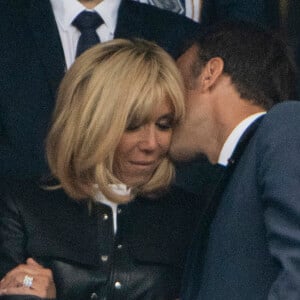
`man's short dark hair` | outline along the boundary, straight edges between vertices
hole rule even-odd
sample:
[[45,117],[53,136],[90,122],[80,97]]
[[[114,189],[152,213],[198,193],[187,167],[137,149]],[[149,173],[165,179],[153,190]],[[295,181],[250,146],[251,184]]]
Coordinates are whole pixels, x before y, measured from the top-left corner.
[[193,66],[192,73],[195,77],[199,75],[203,66],[213,57],[219,57],[223,59],[224,63],[224,73],[230,76],[232,81],[241,97],[249,100],[267,109],[279,102],[289,99],[295,95],[295,64],[289,48],[282,38],[277,34],[271,33],[251,24],[240,22],[226,22],[206,29],[199,33],[192,42],[198,49],[198,55],[197,60]]

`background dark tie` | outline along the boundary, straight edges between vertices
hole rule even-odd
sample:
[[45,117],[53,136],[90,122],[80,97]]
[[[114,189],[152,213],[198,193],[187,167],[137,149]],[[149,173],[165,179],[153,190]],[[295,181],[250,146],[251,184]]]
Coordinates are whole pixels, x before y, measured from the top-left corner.
[[104,23],[101,17],[95,12],[83,11],[76,17],[72,23],[72,25],[76,27],[81,33],[81,34],[78,41],[76,53],[76,58],[80,55],[86,50],[96,44],[100,42],[99,36],[97,34],[96,30],[100,25]]

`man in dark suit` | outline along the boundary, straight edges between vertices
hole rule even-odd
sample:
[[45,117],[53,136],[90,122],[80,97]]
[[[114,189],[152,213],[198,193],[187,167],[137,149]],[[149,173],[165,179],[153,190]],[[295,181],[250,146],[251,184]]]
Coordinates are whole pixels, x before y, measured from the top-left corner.
[[203,232],[197,232],[189,255],[183,287],[182,300],[227,300],[300,299],[300,161],[299,157],[300,141],[299,131],[300,121],[300,103],[291,101],[280,103],[283,99],[288,99],[294,87],[295,77],[294,65],[288,54],[285,44],[279,38],[246,24],[228,24],[212,28],[206,33],[198,35],[194,43],[177,61],[186,81],[187,91],[187,112],[186,121],[175,130],[171,152],[175,159],[188,159],[199,153],[205,154],[212,163],[221,165],[225,168],[224,175],[207,207],[204,220],[198,227],[207,229]]
[[0,65],[1,69],[0,86],[0,177],[23,177],[27,178],[47,173],[47,166],[44,156],[44,142],[55,101],[56,91],[65,71],[75,59],[76,46],[80,33],[72,24],[73,19],[83,10],[90,8],[100,13],[104,23],[96,30],[102,41],[114,38],[126,38],[137,37],[157,42],[175,58],[179,56],[185,39],[188,39],[199,25],[184,17],[146,5],[127,0],[95,0],[91,1],[49,0],[21,0],[17,1],[0,1],[0,37]]

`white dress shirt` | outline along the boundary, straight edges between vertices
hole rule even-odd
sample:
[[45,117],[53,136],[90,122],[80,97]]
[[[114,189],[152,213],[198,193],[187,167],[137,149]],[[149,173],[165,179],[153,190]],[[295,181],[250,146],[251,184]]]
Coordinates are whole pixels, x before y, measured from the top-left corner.
[[[95,200],[96,202],[100,202],[105,205],[110,207],[112,209],[113,221],[113,230],[116,235],[117,229],[117,214],[118,204],[109,200],[99,191],[95,196]],[[123,196],[130,195],[130,189],[128,189],[126,185],[122,184],[117,184],[119,185],[111,185],[112,190],[119,195],[125,195]]]
[[253,114],[248,117],[238,124],[231,133],[226,140],[219,155],[218,162],[218,164],[225,166],[227,166],[228,162],[228,160],[232,155],[237,145],[239,140],[248,127],[258,118],[262,115],[263,115],[267,112],[261,112],[259,113]]
[[185,0],[185,15],[193,20],[197,22],[200,22],[202,5],[203,0]]
[[77,0],[50,0],[59,32],[65,57],[66,65],[68,69],[75,59],[78,40],[81,33],[77,28],[72,25],[73,20],[84,10],[97,12],[102,18],[104,22],[96,31],[99,36],[101,43],[113,39],[117,23],[118,11],[121,0],[104,0],[101,2],[91,10],[87,8]]

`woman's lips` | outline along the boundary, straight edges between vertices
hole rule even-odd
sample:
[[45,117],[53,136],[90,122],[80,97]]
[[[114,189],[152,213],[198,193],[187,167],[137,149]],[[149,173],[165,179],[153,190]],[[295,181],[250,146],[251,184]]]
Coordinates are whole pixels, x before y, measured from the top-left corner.
[[152,165],[156,162],[152,161],[148,162],[149,161],[131,161],[132,164],[136,165],[140,165],[145,166]]

